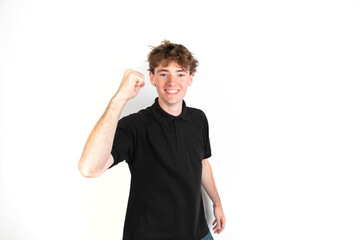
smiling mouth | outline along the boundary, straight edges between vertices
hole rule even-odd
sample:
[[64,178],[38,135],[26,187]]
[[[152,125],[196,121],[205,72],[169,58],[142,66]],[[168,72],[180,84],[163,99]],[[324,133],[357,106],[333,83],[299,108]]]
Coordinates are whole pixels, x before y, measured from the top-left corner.
[[165,92],[172,94],[175,94],[179,92],[181,90],[169,90],[165,89]]

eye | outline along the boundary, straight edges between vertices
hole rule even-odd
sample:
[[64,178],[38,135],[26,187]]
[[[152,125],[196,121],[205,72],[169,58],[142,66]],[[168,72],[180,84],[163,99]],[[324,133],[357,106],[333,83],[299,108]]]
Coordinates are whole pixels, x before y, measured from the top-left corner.
[[165,75],[167,74],[163,73],[161,74],[160,75],[160,76],[165,77],[167,76]]
[[179,77],[184,77],[186,75],[184,74],[179,74]]

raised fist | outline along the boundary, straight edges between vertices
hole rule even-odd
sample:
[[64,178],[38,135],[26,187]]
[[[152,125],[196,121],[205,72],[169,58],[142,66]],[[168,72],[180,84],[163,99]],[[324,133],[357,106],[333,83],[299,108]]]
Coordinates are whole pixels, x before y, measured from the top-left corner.
[[139,72],[133,70],[129,68],[125,70],[123,78],[119,88],[116,94],[117,95],[122,99],[128,100],[135,97],[143,86],[145,85],[144,79],[145,79],[144,75]]

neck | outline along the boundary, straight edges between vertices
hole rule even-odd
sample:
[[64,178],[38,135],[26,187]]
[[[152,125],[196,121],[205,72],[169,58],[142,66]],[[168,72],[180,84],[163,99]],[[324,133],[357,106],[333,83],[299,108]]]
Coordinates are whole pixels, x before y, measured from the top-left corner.
[[179,116],[181,114],[182,110],[182,100],[176,103],[170,105],[165,102],[163,102],[161,98],[158,98],[158,102],[160,106],[163,110],[171,115],[175,116]]

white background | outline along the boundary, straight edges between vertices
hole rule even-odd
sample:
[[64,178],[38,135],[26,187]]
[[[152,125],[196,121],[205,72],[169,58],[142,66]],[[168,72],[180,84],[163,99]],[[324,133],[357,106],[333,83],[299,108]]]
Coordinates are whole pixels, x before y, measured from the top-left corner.
[[[80,0],[48,1],[2,0],[0,4],[1,151],[0,172],[0,239],[9,240],[45,239],[121,240],[130,180],[128,165],[123,162],[97,179],[85,179],[80,174],[77,165],[89,133],[103,113],[120,84],[125,68],[129,67],[146,74],[146,85],[136,98],[130,101],[123,112],[123,116],[151,105],[157,95],[148,78],[146,56],[150,50],[149,45],[158,45],[165,39],[185,45],[199,60],[199,68],[185,98],[187,105],[203,109],[209,119],[212,154],[210,161],[227,220],[226,229],[219,235],[214,235],[214,239],[274,239],[279,240],[286,239],[360,239],[360,47],[360,0],[331,0],[273,1],[259,0],[237,1],[90,1]],[[209,227],[213,220],[211,203],[205,198]]]

